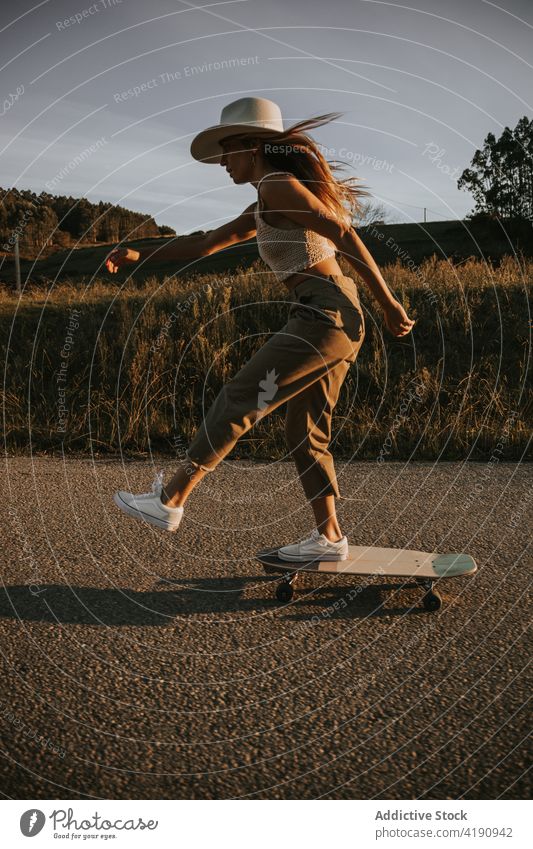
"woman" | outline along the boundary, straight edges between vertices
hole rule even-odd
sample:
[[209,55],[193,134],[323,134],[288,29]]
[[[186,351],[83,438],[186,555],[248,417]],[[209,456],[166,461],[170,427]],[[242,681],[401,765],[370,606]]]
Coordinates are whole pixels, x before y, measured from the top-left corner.
[[284,131],[280,108],[270,100],[250,97],[236,101],[223,108],[220,123],[198,134],[191,144],[191,153],[196,160],[223,165],[236,185],[250,182],[258,191],[258,201],[245,209],[237,219],[203,235],[180,238],[175,244],[138,251],[125,248],[112,250],[105,263],[111,274],[127,263],[145,261],[154,254],[159,258],[178,261],[203,257],[256,235],[260,255],[289,290],[292,302],[286,325],[266,342],[221,390],[185,453],[185,461],[166,486],[157,477],[150,493],[135,495],[120,490],[113,500],[125,513],[170,531],[178,530],[187,496],[208,472],[212,471],[258,419],[287,401],[285,435],[307,499],[313,510],[317,525],[310,537],[279,549],[281,559],[300,561],[316,558],[340,561],[347,558],[348,542],[338,523],[334,500],[340,496],[329,446],[332,414],[350,364],[355,361],[366,331],[355,282],[341,273],[335,251],[342,253],[367,285],[384,312],[385,325],[396,338],[408,334],[414,324],[389,290],[372,257],[350,224],[359,207],[358,196],[369,193],[354,185],[355,179],[338,181],[316,144],[305,132],[338,116],[333,113],[299,123]]

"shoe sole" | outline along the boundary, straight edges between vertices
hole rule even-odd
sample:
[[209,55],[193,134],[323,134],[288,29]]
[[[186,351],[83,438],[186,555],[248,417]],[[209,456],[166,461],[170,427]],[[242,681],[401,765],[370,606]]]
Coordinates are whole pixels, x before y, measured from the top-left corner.
[[284,555],[278,550],[277,555],[279,559],[282,559],[288,562],[301,562],[306,563],[330,561],[332,562],[344,560],[348,558],[348,554],[346,553],[339,556],[329,555],[318,555],[315,557],[304,556],[295,557],[291,557]]
[[134,518],[140,519],[161,529],[171,532],[176,532],[180,526],[172,527],[163,520],[145,513],[138,509],[132,507],[120,497],[119,493],[115,493],[113,497],[114,502],[121,511]]

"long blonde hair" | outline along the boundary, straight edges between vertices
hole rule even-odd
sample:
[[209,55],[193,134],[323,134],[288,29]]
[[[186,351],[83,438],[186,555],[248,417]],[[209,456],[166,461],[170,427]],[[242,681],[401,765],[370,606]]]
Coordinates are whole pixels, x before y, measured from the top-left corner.
[[332,216],[348,224],[363,211],[359,198],[363,196],[371,196],[366,186],[359,184],[360,178],[351,177],[340,180],[332,173],[343,168],[345,164],[335,160],[330,162],[325,158],[316,142],[308,135],[308,131],[328,123],[342,116],[342,113],[328,113],[295,123],[285,131],[269,133],[268,137],[249,134],[236,134],[233,138],[241,138],[246,147],[258,146],[265,160],[277,170],[289,171],[306,186],[327,208]]

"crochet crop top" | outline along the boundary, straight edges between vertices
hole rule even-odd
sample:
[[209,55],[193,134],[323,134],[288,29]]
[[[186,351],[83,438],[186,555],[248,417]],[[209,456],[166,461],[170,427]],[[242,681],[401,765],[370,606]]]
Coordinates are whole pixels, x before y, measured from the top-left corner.
[[310,229],[298,227],[290,228],[280,228],[270,225],[263,219],[261,212],[263,205],[259,192],[260,184],[266,177],[275,174],[287,174],[291,172],[277,171],[264,176],[257,184],[258,198],[255,210],[256,234],[259,255],[271,269],[279,281],[283,281],[293,274],[312,266],[321,260],[335,255],[336,249],[332,242],[318,233]]

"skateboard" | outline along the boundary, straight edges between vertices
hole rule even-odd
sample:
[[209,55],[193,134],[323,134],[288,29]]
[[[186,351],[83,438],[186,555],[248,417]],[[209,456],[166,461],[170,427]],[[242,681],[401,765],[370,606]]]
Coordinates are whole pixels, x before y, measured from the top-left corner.
[[276,590],[276,598],[281,602],[289,602],[294,596],[294,585],[300,572],[345,575],[380,576],[413,579],[424,588],[423,604],[425,609],[432,612],[437,611],[442,606],[442,598],[433,585],[440,579],[474,574],[478,566],[470,555],[463,553],[451,553],[443,554],[412,550],[349,545],[348,559],[335,561],[315,560],[302,562],[284,560],[278,557],[276,548],[260,551],[255,556],[267,574],[279,573],[283,576]]

